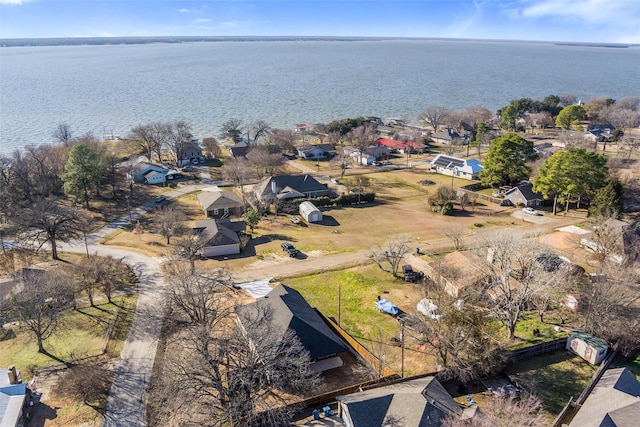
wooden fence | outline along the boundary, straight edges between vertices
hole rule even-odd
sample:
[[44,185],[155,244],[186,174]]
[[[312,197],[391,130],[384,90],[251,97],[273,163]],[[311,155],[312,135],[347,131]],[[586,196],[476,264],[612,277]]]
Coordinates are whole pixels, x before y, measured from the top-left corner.
[[[323,315],[320,311],[316,310],[316,311],[330,328],[346,342],[350,345],[353,350],[375,371],[379,373],[379,365],[381,361],[362,345],[358,341],[345,331],[331,319]],[[383,378],[397,376],[397,374],[386,366],[382,366],[382,370],[381,375]]]
[[497,198],[480,193],[476,192],[483,188],[482,184],[472,184],[460,187],[457,190],[458,194],[467,194],[469,200],[478,199],[486,201],[497,204],[498,204],[504,199]]
[[519,349],[511,351],[511,359],[515,362],[533,357],[549,352],[561,349],[565,347],[567,340],[566,336],[563,338],[558,338],[554,340],[537,344]]

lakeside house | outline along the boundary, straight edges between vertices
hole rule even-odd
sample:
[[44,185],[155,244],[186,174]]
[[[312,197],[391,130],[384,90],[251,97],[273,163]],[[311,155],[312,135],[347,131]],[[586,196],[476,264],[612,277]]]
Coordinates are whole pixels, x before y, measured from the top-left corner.
[[315,372],[321,372],[344,366],[340,354],[348,350],[340,339],[309,304],[299,292],[281,283],[265,296],[258,299],[253,303],[237,307],[238,319],[241,325],[249,323],[258,316],[260,312],[267,312],[272,314],[268,323],[264,324],[264,334],[274,340],[281,341],[286,338],[288,331],[292,331],[307,352],[310,362],[309,369]]
[[432,168],[435,168],[436,173],[447,175],[470,180],[479,180],[479,173],[484,169],[478,159],[464,159],[438,154],[435,159],[431,161]]
[[395,152],[393,151],[405,154],[406,153],[418,153],[424,151],[424,145],[413,141],[403,141],[387,138],[379,138],[376,140],[376,144],[387,147],[390,151]]
[[266,177],[254,186],[254,192],[257,198],[264,202],[269,202],[275,199],[282,200],[300,198],[315,198],[329,195],[330,191],[326,185],[322,184],[310,175],[280,175]]

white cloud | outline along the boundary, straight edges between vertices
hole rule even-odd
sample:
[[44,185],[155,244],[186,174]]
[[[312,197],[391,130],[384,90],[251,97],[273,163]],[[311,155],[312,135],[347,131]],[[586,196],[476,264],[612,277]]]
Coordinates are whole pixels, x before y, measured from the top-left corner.
[[636,25],[640,16],[640,9],[637,0],[542,0],[532,2],[528,5],[524,6],[521,12],[521,16],[527,18],[555,17],[566,20],[570,22],[579,22],[589,24],[596,24],[607,23],[616,24],[628,22],[635,18]]
[[209,18],[198,18],[193,21],[193,23],[199,23],[209,22],[213,21]]
[[482,19],[482,8],[483,4],[475,0],[472,0],[473,7],[465,3],[462,10],[455,14],[453,23],[444,30],[442,36],[447,37],[469,37],[468,30],[473,27],[476,22]]
[[32,0],[0,0],[0,4],[21,5],[27,3]]
[[[190,13],[190,10],[185,8],[183,8],[175,10],[180,13]],[[1,1],[3,0],[0,0]]]

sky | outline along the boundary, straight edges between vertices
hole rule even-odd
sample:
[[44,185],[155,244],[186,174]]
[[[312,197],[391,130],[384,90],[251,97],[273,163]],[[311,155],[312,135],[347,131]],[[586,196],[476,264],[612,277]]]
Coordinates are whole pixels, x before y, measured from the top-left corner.
[[338,36],[417,37],[616,43],[640,43],[640,0],[284,0],[217,0],[0,0],[0,38],[99,37],[152,36]]

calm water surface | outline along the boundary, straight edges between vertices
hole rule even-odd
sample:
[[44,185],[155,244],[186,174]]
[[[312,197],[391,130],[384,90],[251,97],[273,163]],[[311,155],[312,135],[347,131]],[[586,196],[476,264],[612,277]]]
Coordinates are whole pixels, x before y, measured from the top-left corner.
[[184,119],[192,124],[196,136],[216,135],[222,123],[231,118],[241,118],[245,123],[263,119],[275,127],[291,128],[295,123],[318,123],[360,115],[403,117],[412,122],[426,106],[436,104],[458,109],[480,104],[494,111],[519,97],[543,98],[549,94],[571,93],[584,100],[594,96],[640,96],[640,47],[620,49],[525,43],[393,40],[377,41],[231,42],[96,46],[18,47],[0,48],[0,154],[31,143],[51,142],[54,129],[59,123],[68,122],[76,136],[90,131],[100,138],[105,134],[126,135],[131,127],[152,121]]

